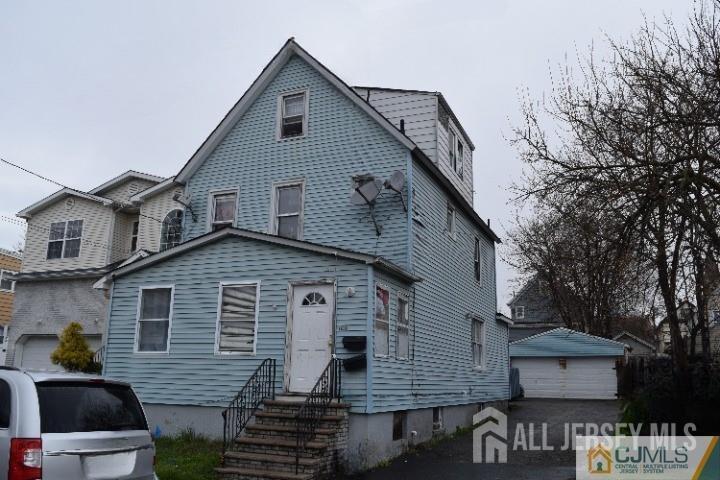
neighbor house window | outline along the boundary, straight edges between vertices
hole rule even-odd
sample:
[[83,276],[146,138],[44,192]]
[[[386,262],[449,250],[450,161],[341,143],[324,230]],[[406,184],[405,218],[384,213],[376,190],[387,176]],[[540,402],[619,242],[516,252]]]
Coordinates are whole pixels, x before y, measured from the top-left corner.
[[484,368],[484,324],[482,320],[478,319],[472,319],[472,326],[471,330],[472,340],[472,345],[473,365],[477,368]]
[[227,227],[234,226],[237,207],[237,191],[227,191],[225,192],[217,192],[213,194],[211,200],[211,229],[214,231]]
[[56,222],[51,224],[49,238],[47,253],[47,259],[74,258],[79,257],[83,226],[83,220],[75,220],[64,222]]
[[515,306],[514,309],[514,318],[517,319],[524,319],[525,317],[525,307],[523,306]]
[[377,356],[389,356],[389,291],[383,287],[377,286],[376,289],[375,310],[374,331],[374,354]]
[[179,209],[176,209],[169,212],[163,221],[161,229],[160,252],[176,246],[181,243],[182,235],[182,231],[183,211]]
[[169,351],[169,337],[172,314],[173,286],[162,287],[142,287],[140,291],[140,303],[136,334],[136,351],[142,353],[164,353]]
[[219,309],[216,330],[216,354],[254,354],[256,350],[259,293],[260,285],[258,281],[253,283],[231,284],[220,284],[220,290]]
[[5,291],[13,292],[15,287],[15,282],[9,277],[16,272],[12,272],[5,270],[0,270],[0,290]]
[[475,238],[474,243],[474,277],[477,282],[482,286],[482,252],[480,240],[479,238]]
[[399,294],[398,299],[396,342],[396,357],[399,359],[409,359],[409,305],[407,297],[400,295]]
[[135,221],[132,223],[131,242],[131,252],[135,252],[137,250],[138,244],[139,222],[140,221]]
[[456,212],[454,207],[449,203],[447,204],[446,221],[446,230],[448,234],[454,238],[455,237],[456,223]]
[[288,183],[276,185],[274,191],[273,222],[272,229],[273,233],[279,236],[292,239],[301,239],[303,228],[303,182],[297,183]]
[[300,92],[282,95],[280,99],[280,138],[289,138],[303,136],[307,130],[307,92]]

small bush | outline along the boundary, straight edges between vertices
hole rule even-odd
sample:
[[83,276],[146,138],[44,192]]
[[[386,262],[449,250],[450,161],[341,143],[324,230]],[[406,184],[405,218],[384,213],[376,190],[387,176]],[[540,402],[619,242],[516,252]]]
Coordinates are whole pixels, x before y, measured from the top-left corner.
[[71,322],[62,332],[60,338],[60,342],[57,348],[51,355],[51,360],[53,364],[60,365],[66,370],[72,372],[98,373],[99,367],[93,360],[94,353],[90,348],[85,338],[82,334],[83,328],[78,322]]

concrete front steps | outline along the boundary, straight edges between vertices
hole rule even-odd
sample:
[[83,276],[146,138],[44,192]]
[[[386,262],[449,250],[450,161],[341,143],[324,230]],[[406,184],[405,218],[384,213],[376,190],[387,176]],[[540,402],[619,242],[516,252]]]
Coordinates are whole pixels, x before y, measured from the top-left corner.
[[300,454],[299,467],[296,474],[296,456],[297,442],[295,418],[299,409],[304,403],[304,397],[294,396],[280,396],[273,400],[265,400],[260,411],[257,412],[254,419],[224,455],[221,467],[216,469],[219,477],[224,480],[308,480],[331,477],[343,460],[347,443],[348,417],[348,404],[336,402],[331,403],[316,429],[314,437]]

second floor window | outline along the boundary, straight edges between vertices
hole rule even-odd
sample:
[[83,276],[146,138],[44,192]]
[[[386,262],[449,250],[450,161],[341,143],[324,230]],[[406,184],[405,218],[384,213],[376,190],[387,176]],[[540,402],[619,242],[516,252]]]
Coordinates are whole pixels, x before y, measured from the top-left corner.
[[[14,290],[15,282],[8,278],[15,272],[11,272],[6,270],[0,270],[0,291],[6,291],[13,292]],[[0,336],[2,336],[2,328],[0,325]]]
[[303,136],[306,132],[307,126],[307,114],[306,107],[307,99],[306,92],[302,92],[284,95],[282,95],[280,105],[280,138],[287,138]]
[[224,192],[222,193],[214,193],[212,199],[211,226],[213,231],[226,227],[235,225],[235,218],[237,207],[237,192]]
[[83,220],[75,220],[64,222],[56,222],[51,224],[49,238],[47,253],[47,259],[74,258],[79,257],[83,227]]
[[275,204],[274,211],[273,233],[279,236],[292,239],[301,239],[303,227],[302,223],[303,215],[303,186],[301,182],[296,184],[287,184],[275,186],[274,199]]
[[478,319],[472,319],[472,327],[471,327],[473,364],[475,368],[484,368],[484,326],[482,320]]
[[161,230],[160,251],[163,251],[176,246],[181,243],[183,212],[179,209],[175,209],[168,213],[163,221]]
[[482,286],[483,282],[483,252],[481,243],[479,238],[475,238],[474,243],[474,277],[477,282]]
[[448,203],[447,205],[446,222],[446,231],[451,237],[455,238],[456,222],[456,213],[454,207]]

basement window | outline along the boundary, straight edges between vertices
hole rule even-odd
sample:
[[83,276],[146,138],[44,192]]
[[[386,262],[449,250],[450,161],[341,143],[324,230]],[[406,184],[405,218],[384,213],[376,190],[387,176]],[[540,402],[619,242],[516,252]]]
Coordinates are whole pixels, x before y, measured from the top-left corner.
[[283,94],[280,98],[279,110],[280,116],[280,121],[279,138],[281,139],[305,136],[307,129],[307,99],[308,99],[306,91]]
[[443,429],[443,407],[434,407],[433,410],[433,432],[439,431]]
[[407,421],[407,411],[397,411],[393,413],[393,441],[401,440],[405,438],[405,433]]

